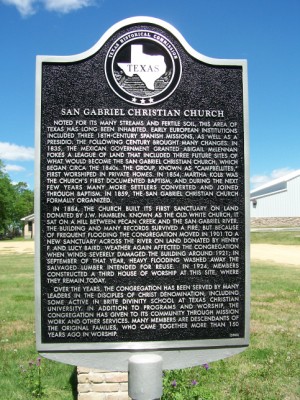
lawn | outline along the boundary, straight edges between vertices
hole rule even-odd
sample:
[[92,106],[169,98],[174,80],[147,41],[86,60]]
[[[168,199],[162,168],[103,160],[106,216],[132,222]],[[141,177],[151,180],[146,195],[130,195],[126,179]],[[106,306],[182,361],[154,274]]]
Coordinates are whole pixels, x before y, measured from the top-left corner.
[[[0,255],[0,340],[1,344],[0,353],[0,400],[25,400],[33,398],[27,388],[29,382],[28,375],[32,373],[37,374],[36,360],[38,356],[35,350],[34,313],[34,290],[33,255]],[[77,398],[72,395],[77,386],[74,377],[74,367],[42,359],[41,367],[42,383],[47,386],[47,398],[55,400],[72,400]],[[34,361],[33,366],[29,366],[30,361]]]
[[251,243],[259,243],[281,245],[300,245],[300,230],[298,231],[287,231],[281,230],[283,231],[257,231],[251,232]]
[[[207,370],[202,367],[193,368],[182,371],[169,371],[165,378],[165,399],[180,400],[198,399],[209,400],[291,400],[300,399],[299,376],[300,365],[299,342],[299,288],[300,268],[296,267],[259,262],[252,265],[251,345],[245,352],[231,358],[212,363]],[[34,398],[28,392],[26,374],[31,373],[37,374],[39,368],[35,365],[38,355],[35,350],[33,276],[33,255],[0,255],[0,338],[1,342],[0,365],[0,398],[4,400],[25,400]],[[74,367],[42,359],[41,376],[42,384],[45,388],[45,399],[58,400],[76,400],[76,372]],[[183,391],[181,384],[186,392],[193,380],[190,391],[195,391],[198,397],[187,394],[180,395]],[[31,359],[35,364],[29,366]]]
[[[169,390],[175,380],[183,380],[189,384],[195,379],[198,383],[198,392],[203,400],[293,400],[300,399],[299,373],[300,369],[299,293],[300,273],[300,268],[296,267],[280,266],[269,263],[252,263],[251,270],[252,275],[251,316],[251,343],[248,349],[239,355],[227,359],[212,363],[209,369],[199,368],[194,368],[184,371],[184,378],[182,373],[179,377],[177,372],[169,373],[168,378]],[[178,389],[178,385],[171,390],[174,394]],[[165,397],[165,400],[176,399],[176,397]],[[183,396],[178,399],[186,400],[188,398]]]

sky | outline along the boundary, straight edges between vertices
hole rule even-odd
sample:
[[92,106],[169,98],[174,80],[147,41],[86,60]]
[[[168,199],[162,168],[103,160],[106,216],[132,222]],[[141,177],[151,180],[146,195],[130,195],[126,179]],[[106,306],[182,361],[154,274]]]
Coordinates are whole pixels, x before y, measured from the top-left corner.
[[0,60],[0,158],[6,166],[6,170],[13,182],[26,182],[30,189],[34,189],[34,131],[35,109],[35,64],[37,55],[71,55],[81,53],[91,48],[112,25],[128,17],[143,16],[156,17],[173,25],[196,51],[208,57],[228,59],[246,59],[248,64],[250,147],[250,173],[251,189],[300,168],[300,0],[125,0],[0,0]]

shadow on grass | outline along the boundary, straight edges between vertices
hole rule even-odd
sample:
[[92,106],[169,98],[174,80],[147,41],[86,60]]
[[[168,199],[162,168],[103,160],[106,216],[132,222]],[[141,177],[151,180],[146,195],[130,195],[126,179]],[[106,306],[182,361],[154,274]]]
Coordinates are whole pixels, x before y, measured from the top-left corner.
[[73,371],[70,377],[69,382],[71,387],[73,399],[76,400],[77,400],[77,369],[78,368],[74,367]]

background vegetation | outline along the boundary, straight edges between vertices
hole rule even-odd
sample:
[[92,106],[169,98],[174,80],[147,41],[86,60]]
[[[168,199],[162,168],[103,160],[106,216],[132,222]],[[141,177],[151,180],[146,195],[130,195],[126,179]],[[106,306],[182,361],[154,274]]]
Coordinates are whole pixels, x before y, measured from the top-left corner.
[[[300,267],[260,262],[252,263],[251,345],[242,354],[210,364],[208,369],[201,367],[166,372],[164,380],[165,388],[163,400],[189,400],[193,399],[212,400],[300,400],[299,374],[300,367],[299,340],[299,283]],[[0,358],[0,398],[4,400],[25,400],[33,398],[28,386],[27,373],[33,369],[37,372],[36,364],[38,355],[35,350],[33,268],[33,256],[16,254],[10,255],[0,254],[0,339],[1,343]],[[63,400],[76,400],[76,372],[74,367],[42,359],[41,366],[41,377],[46,399]]]
[[31,214],[34,212],[34,193],[29,189],[27,184],[23,182],[13,183],[5,170],[5,166],[0,159],[0,235],[8,233],[19,234],[22,228],[21,218]]

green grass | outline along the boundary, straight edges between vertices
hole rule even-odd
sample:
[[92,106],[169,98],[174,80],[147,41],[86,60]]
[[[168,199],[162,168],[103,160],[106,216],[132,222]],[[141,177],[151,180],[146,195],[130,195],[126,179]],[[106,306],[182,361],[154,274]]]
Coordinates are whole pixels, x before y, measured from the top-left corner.
[[251,243],[257,244],[258,243],[270,244],[293,245],[300,245],[300,231],[269,231],[267,232],[251,232]]
[[[299,377],[300,364],[299,343],[299,290],[300,268],[269,263],[258,262],[252,264],[251,343],[248,349],[239,355],[212,363],[207,371],[201,367],[169,372],[166,378],[166,387],[172,396],[164,399],[180,400],[200,399],[211,400],[293,400],[300,399]],[[26,388],[20,366],[28,370],[28,361],[38,358],[35,349],[33,287],[33,255],[0,255],[0,343],[0,400],[28,400],[32,398]],[[61,400],[74,400],[77,395],[72,393],[76,388],[76,378],[74,367],[42,359],[42,382],[46,388],[46,399]],[[198,381],[196,388],[198,397],[175,397],[174,390],[170,385],[173,379],[184,382],[187,387],[192,380]]]
[[34,239],[26,239],[22,236],[18,237],[13,238],[13,241],[22,242],[34,242]]
[[208,400],[293,400],[300,399],[299,373],[300,369],[299,296],[300,271],[298,267],[279,266],[269,263],[258,262],[252,264],[251,342],[249,348],[240,354],[211,364],[209,371],[199,367],[180,371],[179,385],[175,388],[170,387],[173,380],[178,381],[178,371],[172,371],[167,374],[168,383],[168,393],[174,393],[171,397],[165,396],[163,400],[175,399],[182,400],[194,399],[194,397],[180,396],[175,397],[175,393],[179,391],[180,382],[184,381],[188,385],[193,380],[199,382],[197,386],[199,399]]
[[14,242],[18,241],[16,242],[32,242],[35,240],[33,239],[25,239],[24,236],[15,236],[17,237],[13,237],[13,239],[5,238],[7,239],[1,239],[1,242],[9,243],[10,241]]
[[[34,288],[33,255],[0,255],[0,291],[1,295],[0,300],[0,396],[1,400],[24,400],[31,399],[32,397],[26,387],[25,376],[26,374],[22,372],[22,368],[28,372],[30,368],[28,363],[32,360],[35,361],[38,355],[35,350],[34,303]],[[44,359],[42,361],[42,380],[46,388],[46,398],[57,400],[72,400],[77,398],[73,396],[74,384],[74,367]]]

